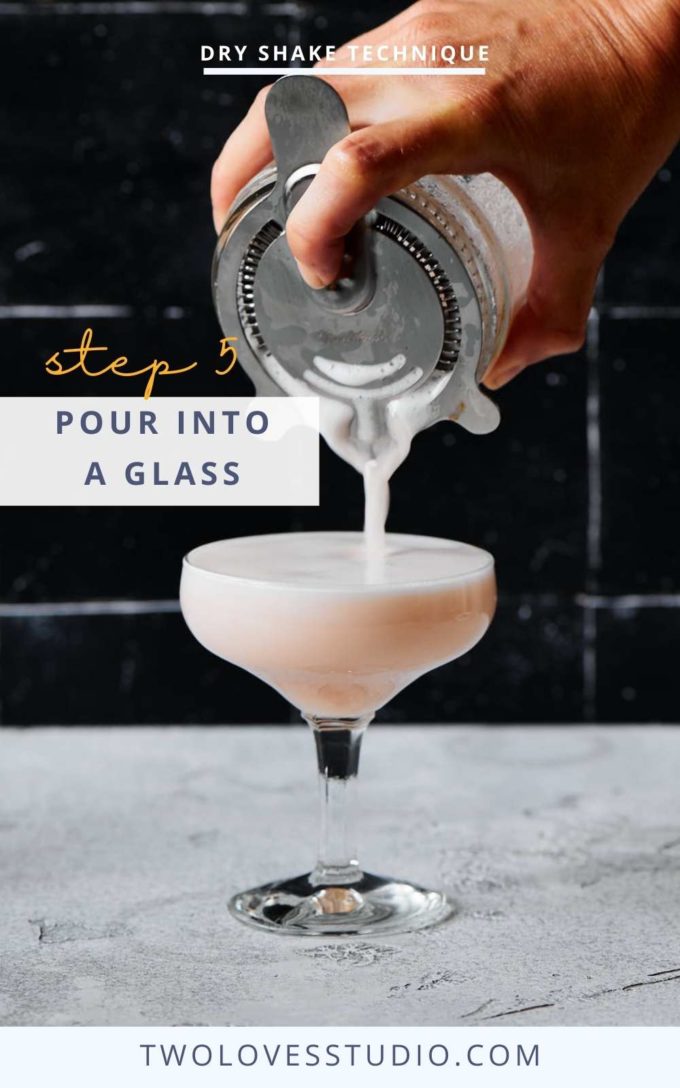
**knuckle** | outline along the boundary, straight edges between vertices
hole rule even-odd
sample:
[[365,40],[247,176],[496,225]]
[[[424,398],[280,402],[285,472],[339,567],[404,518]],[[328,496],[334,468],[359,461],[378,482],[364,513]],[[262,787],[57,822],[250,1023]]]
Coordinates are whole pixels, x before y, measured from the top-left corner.
[[352,133],[330,149],[324,161],[324,166],[339,177],[350,177],[359,181],[372,175],[379,165],[382,159],[382,150],[379,144],[364,131],[360,130]]
[[[442,57],[445,51],[450,49],[452,44],[450,16],[442,11],[441,4],[422,2],[414,5],[406,12],[407,18],[400,30],[399,44],[425,47],[433,59],[429,62],[435,67],[447,67]],[[474,34],[470,37],[476,41],[478,35]]]
[[415,21],[424,23],[436,16],[436,7],[432,0],[416,0],[407,10],[404,14],[408,17],[409,22]]
[[[426,3],[420,12],[416,13],[409,21],[404,28],[403,37],[407,43],[423,46],[434,51],[435,57],[439,57],[440,50],[445,46],[450,44],[450,36],[446,32],[446,26],[442,18],[441,12],[438,12]],[[436,59],[435,66],[440,62]]]

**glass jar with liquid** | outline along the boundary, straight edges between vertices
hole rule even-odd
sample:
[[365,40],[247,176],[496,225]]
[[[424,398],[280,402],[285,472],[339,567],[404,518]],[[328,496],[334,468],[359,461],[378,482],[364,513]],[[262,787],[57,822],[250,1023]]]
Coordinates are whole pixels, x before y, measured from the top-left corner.
[[340,280],[330,288],[315,292],[303,282],[286,242],[286,218],[314,176],[327,150],[350,131],[345,106],[336,91],[321,78],[304,75],[284,77],[269,92],[266,110],[276,162],[253,178],[237,197],[220,236],[213,266],[214,301],[224,334],[241,336],[239,356],[260,394],[316,395],[322,397],[336,433],[328,441],[356,466],[386,439],[402,450],[416,431],[446,417],[479,434],[495,429],[500,418],[496,405],[478,388],[481,379],[500,352],[512,320],[524,300],[533,258],[531,235],[524,213],[511,191],[492,175],[425,177],[382,199],[349,237],[346,265]]

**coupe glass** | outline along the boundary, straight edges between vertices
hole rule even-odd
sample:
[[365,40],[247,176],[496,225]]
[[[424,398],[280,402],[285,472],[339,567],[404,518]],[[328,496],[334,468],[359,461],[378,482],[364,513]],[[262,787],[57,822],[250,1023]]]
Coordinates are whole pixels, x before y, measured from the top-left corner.
[[[195,548],[184,559],[180,593],[184,620],[200,643],[219,657],[243,667],[282,693],[301,713],[314,732],[321,799],[319,858],[311,872],[238,893],[229,904],[231,912],[243,921],[268,930],[309,935],[383,933],[418,929],[443,920],[453,910],[445,895],[402,880],[365,873],[359,865],[354,838],[355,789],[362,738],[376,711],[418,676],[463,654],[479,641],[491,622],[496,600],[493,558],[485,551],[447,540],[387,534],[387,548],[391,555],[415,555],[414,580],[395,582],[375,572],[368,576],[362,559],[363,537],[358,533],[303,533],[236,538]],[[310,563],[309,575],[287,579],[284,564],[265,561],[293,548],[310,555],[357,554],[356,573],[339,581],[320,573],[323,565]],[[465,549],[466,573],[455,573],[460,564],[453,559]],[[416,576],[427,568],[431,556],[437,578]],[[440,578],[442,569],[450,553],[452,573]]]

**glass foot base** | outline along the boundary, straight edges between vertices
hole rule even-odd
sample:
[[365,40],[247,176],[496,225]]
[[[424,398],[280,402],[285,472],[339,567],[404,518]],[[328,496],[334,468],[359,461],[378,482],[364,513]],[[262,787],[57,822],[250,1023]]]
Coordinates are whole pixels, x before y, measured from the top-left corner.
[[366,873],[360,873],[354,881],[333,886],[315,882],[313,872],[290,879],[272,883],[237,894],[229,903],[230,913],[245,923],[261,928],[298,935],[361,935],[407,932],[439,923],[453,913],[453,907],[442,893],[426,890],[416,885]]

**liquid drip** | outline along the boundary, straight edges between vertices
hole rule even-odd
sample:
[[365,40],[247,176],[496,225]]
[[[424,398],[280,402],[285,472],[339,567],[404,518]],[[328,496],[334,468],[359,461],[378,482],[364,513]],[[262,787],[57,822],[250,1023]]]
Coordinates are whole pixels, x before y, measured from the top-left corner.
[[[272,355],[268,361],[271,377],[284,392],[292,396],[308,396],[311,390],[320,397],[320,420],[321,432],[329,447],[362,475],[364,483],[364,541],[365,559],[373,566],[379,563],[385,547],[385,529],[389,506],[389,484],[391,477],[407,456],[414,436],[441,417],[435,405],[449,379],[447,372],[436,372],[421,385],[411,388],[411,378],[421,374],[417,367],[410,370],[405,378],[398,377],[407,362],[404,355],[398,355],[384,364],[349,364],[316,356],[311,367],[304,371],[301,378],[293,377]],[[364,388],[367,373],[373,381],[387,377],[394,380],[378,392],[374,387]]]

